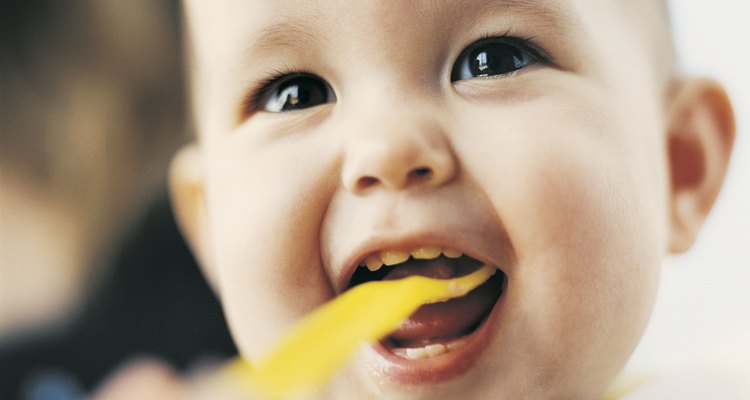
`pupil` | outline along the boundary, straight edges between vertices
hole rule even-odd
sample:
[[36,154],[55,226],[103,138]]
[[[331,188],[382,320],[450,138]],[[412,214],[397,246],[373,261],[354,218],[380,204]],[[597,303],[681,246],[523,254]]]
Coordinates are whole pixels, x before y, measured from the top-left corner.
[[303,77],[291,81],[280,88],[277,98],[282,111],[286,111],[306,108],[327,102],[327,95],[326,88],[323,83],[313,78]]
[[492,46],[484,46],[472,51],[470,57],[471,63],[470,67],[472,75],[479,76],[497,75],[518,70],[524,66],[523,60],[523,56],[520,50],[512,46],[496,44]]

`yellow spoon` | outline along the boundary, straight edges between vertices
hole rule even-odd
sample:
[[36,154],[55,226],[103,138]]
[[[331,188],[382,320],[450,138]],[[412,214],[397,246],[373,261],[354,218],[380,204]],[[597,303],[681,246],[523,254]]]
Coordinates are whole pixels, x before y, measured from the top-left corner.
[[278,344],[273,352],[253,366],[241,359],[234,360],[227,369],[227,375],[234,375],[234,380],[248,384],[248,389],[255,391],[271,399],[284,399],[296,394],[306,393],[322,386],[338,368],[342,366],[362,343],[373,343],[398,328],[399,323],[417,310],[421,305],[445,301],[465,295],[488,280],[496,272],[495,268],[486,265],[471,274],[457,278],[445,280],[414,276],[398,280],[368,282],[355,287],[316,310],[303,320],[285,337]]

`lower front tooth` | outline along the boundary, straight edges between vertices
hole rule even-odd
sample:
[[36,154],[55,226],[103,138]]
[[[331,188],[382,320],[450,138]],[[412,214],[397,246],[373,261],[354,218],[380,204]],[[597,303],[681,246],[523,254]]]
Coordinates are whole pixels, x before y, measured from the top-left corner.
[[446,352],[447,349],[446,349],[445,345],[441,344],[433,344],[425,347],[424,349],[426,353],[429,357],[433,357],[438,356]]
[[465,345],[465,341],[455,341],[457,342],[452,342],[447,345],[447,350],[453,351],[461,348]]
[[406,348],[406,357],[409,359],[414,359],[412,360],[427,358],[428,356],[427,352],[426,352],[425,348]]

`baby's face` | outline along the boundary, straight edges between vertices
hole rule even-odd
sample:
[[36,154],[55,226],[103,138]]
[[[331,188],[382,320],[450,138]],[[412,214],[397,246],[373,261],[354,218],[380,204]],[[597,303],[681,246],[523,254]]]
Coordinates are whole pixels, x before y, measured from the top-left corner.
[[421,274],[443,278],[463,274],[484,262],[502,271],[489,284],[461,301],[427,309],[383,342],[365,346],[327,389],[326,398],[448,399],[593,398],[603,392],[638,342],[653,304],[667,229],[667,191],[661,93],[643,37],[625,16],[621,2],[594,0],[524,1],[229,1],[190,1],[187,7],[194,54],[193,77],[207,220],[202,247],[238,347],[251,360],[259,358],[302,316],[361,281]]

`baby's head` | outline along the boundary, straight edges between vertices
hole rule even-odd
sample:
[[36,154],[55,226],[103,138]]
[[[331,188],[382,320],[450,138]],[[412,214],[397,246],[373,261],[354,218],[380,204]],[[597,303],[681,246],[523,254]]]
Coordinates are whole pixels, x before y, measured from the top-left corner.
[[585,399],[598,397],[622,367],[639,340],[652,309],[663,255],[689,248],[721,185],[735,132],[730,105],[722,89],[712,81],[680,79],[673,75],[673,58],[663,3],[652,1],[578,0],[412,1],[187,1],[196,143],[180,153],[173,166],[174,203],[185,232],[223,302],[231,330],[242,354],[255,360],[301,317],[358,282],[417,274],[444,277],[465,273],[483,262],[503,271],[481,290],[457,302],[424,310],[382,343],[364,347],[328,388],[325,398],[557,398]]

